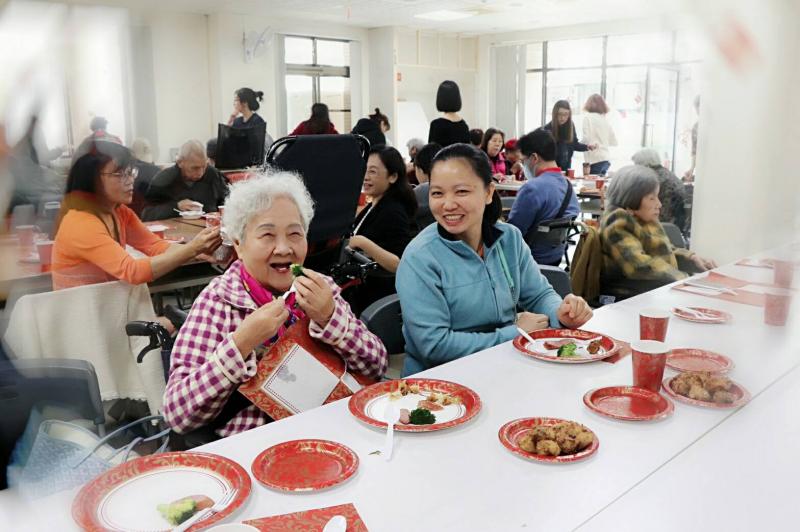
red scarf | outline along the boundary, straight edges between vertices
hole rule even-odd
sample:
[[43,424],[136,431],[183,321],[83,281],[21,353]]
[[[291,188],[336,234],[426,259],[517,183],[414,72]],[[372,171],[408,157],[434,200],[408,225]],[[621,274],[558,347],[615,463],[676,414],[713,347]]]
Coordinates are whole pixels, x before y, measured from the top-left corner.
[[[240,275],[244,283],[245,288],[259,308],[272,301],[276,297],[247,271],[243,261],[240,266]],[[268,342],[271,343],[284,334],[287,328],[299,320],[305,317],[304,312],[295,305],[296,301],[296,293],[292,292],[286,299],[285,304],[289,313],[289,317],[279,330],[275,338],[269,340]]]

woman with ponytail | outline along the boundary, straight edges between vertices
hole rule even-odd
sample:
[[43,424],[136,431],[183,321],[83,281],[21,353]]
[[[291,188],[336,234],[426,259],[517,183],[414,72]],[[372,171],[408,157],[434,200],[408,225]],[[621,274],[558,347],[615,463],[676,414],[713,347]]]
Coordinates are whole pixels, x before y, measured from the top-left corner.
[[403,375],[407,376],[513,339],[517,334],[517,326],[529,331],[550,327],[579,327],[591,318],[592,311],[583,299],[569,294],[564,301],[556,294],[533,260],[529,249],[518,229],[511,225],[499,222],[502,206],[494,187],[490,162],[485,153],[471,145],[455,144],[441,150],[434,158],[430,176],[429,205],[436,222],[422,231],[406,248],[397,272],[396,285],[402,308],[406,354]]
[[260,107],[260,102],[264,95],[262,91],[255,91],[249,88],[242,88],[235,91],[234,104],[234,111],[229,118],[228,125],[234,128],[240,129],[252,127],[265,123],[264,119],[256,112]]

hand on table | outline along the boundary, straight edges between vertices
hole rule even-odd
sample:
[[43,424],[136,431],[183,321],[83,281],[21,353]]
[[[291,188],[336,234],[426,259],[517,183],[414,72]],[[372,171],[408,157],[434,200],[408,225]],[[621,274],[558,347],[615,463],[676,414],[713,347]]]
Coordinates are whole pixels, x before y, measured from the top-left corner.
[[333,298],[333,293],[330,287],[323,277],[318,273],[305,267],[303,271],[305,275],[296,278],[294,282],[297,295],[297,303],[310,319],[322,327],[326,326],[334,311],[335,306]]
[[548,327],[550,321],[548,315],[526,312],[522,312],[517,315],[517,327],[518,327],[527,332],[544,329]]
[[587,302],[582,298],[569,293],[564,299],[562,303],[557,310],[557,315],[558,319],[563,326],[573,329],[578,328],[584,324],[592,318],[593,313]]
[[178,210],[183,211],[191,211],[202,210],[203,208],[202,204],[193,200],[185,199],[178,202],[177,205]]
[[716,262],[710,259],[705,259],[696,254],[691,257],[692,262],[702,271],[706,271],[710,269],[716,268],[717,266]]

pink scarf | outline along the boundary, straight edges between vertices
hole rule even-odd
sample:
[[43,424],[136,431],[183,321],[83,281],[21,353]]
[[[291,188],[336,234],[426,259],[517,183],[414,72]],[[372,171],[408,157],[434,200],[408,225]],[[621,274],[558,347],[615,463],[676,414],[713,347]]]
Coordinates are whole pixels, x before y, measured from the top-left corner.
[[[240,275],[244,283],[246,289],[258,307],[260,307],[272,301],[275,296],[268,290],[247,271],[243,262],[240,264]],[[275,338],[268,340],[271,343],[284,334],[286,329],[300,319],[305,317],[304,311],[296,307],[296,295],[293,291],[286,299],[285,304],[289,313],[289,318],[279,330]]]

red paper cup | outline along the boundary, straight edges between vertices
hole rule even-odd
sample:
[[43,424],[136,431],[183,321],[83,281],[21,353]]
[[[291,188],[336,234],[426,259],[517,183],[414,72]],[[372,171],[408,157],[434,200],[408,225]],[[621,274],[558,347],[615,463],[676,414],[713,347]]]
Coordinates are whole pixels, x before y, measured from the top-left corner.
[[219,206],[218,209],[219,216],[222,218],[224,216],[224,212],[225,206]]
[[791,293],[787,291],[776,291],[766,292],[766,301],[764,315],[764,323],[768,325],[779,326],[784,326],[787,322],[791,300]]
[[575,174],[574,169],[568,169],[567,172],[567,177],[572,178],[576,177],[575,176]]
[[601,178],[596,178],[595,182],[597,190],[602,190],[605,183],[605,179]]
[[43,266],[47,266],[51,264],[52,258],[52,249],[54,241],[40,241],[36,243],[38,254],[39,254],[40,264]]
[[651,340],[642,340],[631,343],[632,355],[633,379],[634,386],[648,389],[655,392],[660,390],[667,358],[670,351],[666,344],[662,342]]
[[640,340],[654,340],[660,342],[664,342],[666,337],[670,314],[662,309],[648,308],[639,312],[640,336]]
[[773,260],[774,272],[774,283],[780,287],[789,288],[791,287],[794,273],[794,262],[783,260]]
[[34,244],[34,239],[36,227],[32,225],[23,225],[15,227],[15,229],[19,239],[19,246],[26,248],[32,248]]
[[206,226],[207,228],[212,227],[219,227],[221,224],[221,218],[219,213],[210,213],[205,215]]

